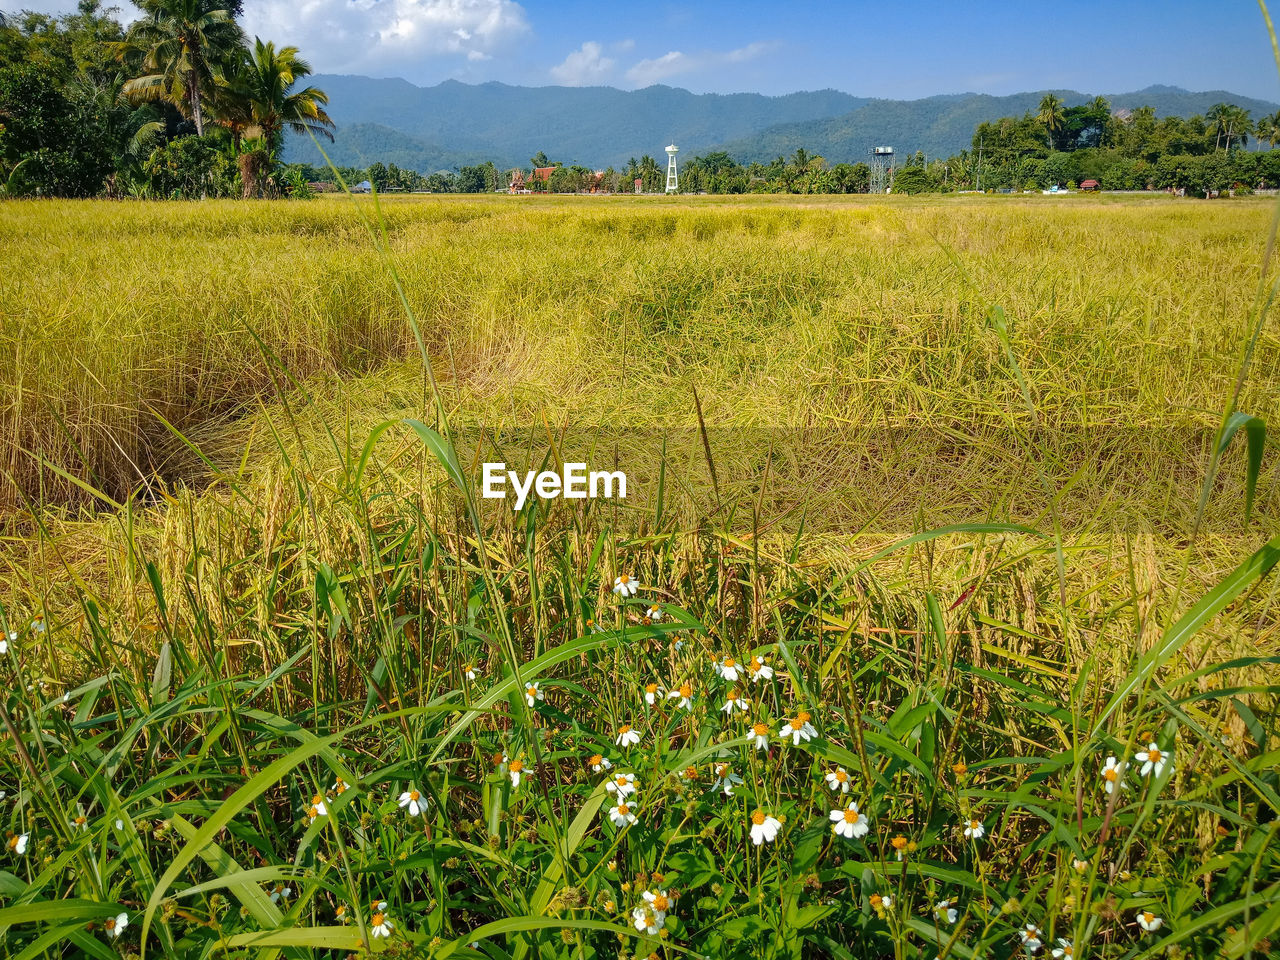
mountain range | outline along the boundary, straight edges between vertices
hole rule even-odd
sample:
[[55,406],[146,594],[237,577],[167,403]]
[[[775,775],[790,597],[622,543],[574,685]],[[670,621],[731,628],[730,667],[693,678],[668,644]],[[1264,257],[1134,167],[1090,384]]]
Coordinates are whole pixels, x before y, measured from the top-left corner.
[[[920,150],[931,156],[949,155],[970,147],[974,128],[983,121],[1035,110],[1045,93],[1056,93],[1068,107],[1093,99],[1091,95],[1071,90],[1034,91],[1004,96],[964,93],[909,100],[871,99],[828,89],[773,97],[759,94],[698,94],[660,84],[631,92],[608,87],[523,87],[494,82],[472,85],[452,80],[421,88],[404,80],[321,74],[308,79],[330,96],[328,111],[338,127],[334,143],[324,148],[335,164],[361,167],[377,160],[424,173],[491,160],[501,167],[528,166],[530,157],[542,150],[554,160],[596,168],[620,165],[646,154],[661,159],[666,143],[676,142],[684,158],[724,149],[740,162],[766,161],[802,146],[834,163],[863,160],[874,145],[893,145],[899,154]],[[1280,105],[1219,90],[1196,92],[1159,84],[1135,92],[1105,95],[1115,109],[1152,106],[1159,116],[1201,114],[1218,102],[1232,103],[1249,110],[1254,118],[1280,110]],[[286,160],[324,163],[311,139],[290,135],[286,145]]]

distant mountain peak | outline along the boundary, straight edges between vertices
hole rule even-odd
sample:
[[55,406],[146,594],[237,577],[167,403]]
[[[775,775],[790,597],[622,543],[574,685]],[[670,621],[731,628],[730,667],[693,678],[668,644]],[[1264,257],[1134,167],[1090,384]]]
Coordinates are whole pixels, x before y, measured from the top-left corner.
[[[365,166],[377,160],[422,172],[491,160],[501,167],[526,166],[530,157],[543,150],[552,160],[598,168],[624,165],[630,157],[658,157],[673,138],[686,159],[722,148],[742,162],[765,161],[802,147],[833,162],[863,160],[873,145],[891,144],[901,153],[920,150],[931,156],[948,155],[970,147],[974,128],[981,122],[1035,110],[1044,94],[1051,92],[1073,106],[1094,97],[1074,90],[1031,91],[1004,96],[955,92],[911,100],[860,97],[831,88],[778,95],[749,93],[699,94],[660,83],[629,92],[612,87],[518,86],[492,81],[474,85],[453,78],[425,88],[404,80],[317,74],[310,81],[330,95],[329,113],[338,125],[335,142],[327,152],[340,165]],[[1114,108],[1134,109],[1147,104],[1159,115],[1203,113],[1216,102],[1235,102],[1257,117],[1280,109],[1276,104],[1222,91],[1189,92],[1177,86],[1154,84],[1136,92],[1108,96]],[[291,136],[286,144],[286,159],[322,162],[310,139]]]

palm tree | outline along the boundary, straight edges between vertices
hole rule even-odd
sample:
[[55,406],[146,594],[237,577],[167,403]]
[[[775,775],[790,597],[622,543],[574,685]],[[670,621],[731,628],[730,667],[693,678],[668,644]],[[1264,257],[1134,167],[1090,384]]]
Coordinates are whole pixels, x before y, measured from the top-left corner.
[[1048,132],[1052,141],[1053,135],[1062,129],[1063,119],[1063,100],[1050,92],[1044,96],[1040,102],[1036,120],[1042,124]]
[[334,124],[322,107],[328,103],[327,94],[315,87],[294,90],[296,82],[312,73],[310,65],[298,55],[298,48],[290,46],[277,50],[273,44],[255,37],[253,49],[244,51],[235,61],[226,80],[219,85],[215,102],[220,122],[229,128],[237,145],[242,136],[261,137],[273,153],[281,147],[285,127],[301,134],[316,134],[332,140]]
[[243,34],[226,8],[226,0],[143,0],[144,18],[133,24],[125,41],[118,48],[122,58],[138,53],[145,75],[129,80],[123,91],[136,101],[167,100],[193,120],[198,136],[204,133],[204,99],[223,63],[243,43]]
[[1255,130],[1255,135],[1259,143],[1266,142],[1270,147],[1274,148],[1277,142],[1280,142],[1280,111],[1274,114],[1260,118],[1257,123]]

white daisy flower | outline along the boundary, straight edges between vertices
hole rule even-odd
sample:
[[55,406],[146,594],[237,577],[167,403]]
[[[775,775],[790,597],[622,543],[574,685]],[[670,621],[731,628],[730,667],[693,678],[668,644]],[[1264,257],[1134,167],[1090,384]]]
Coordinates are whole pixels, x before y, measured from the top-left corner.
[[20,856],[25,855],[27,851],[29,842],[29,834],[25,834],[11,836],[8,841],[8,847],[11,853]]
[[[124,823],[122,819],[116,819],[114,824],[117,831],[124,829]],[[4,799],[1,795],[0,799]]]
[[837,767],[834,771],[828,771],[825,775],[825,779],[828,786],[833,791],[847,794],[851,788],[851,780],[846,769],[842,767]]
[[38,633],[46,633],[46,625],[44,616],[41,614],[37,614],[33,619],[31,623],[31,628]]
[[0,655],[8,654],[9,643],[16,641],[17,635],[13,632],[9,632],[7,639],[0,637]]
[[646,611],[645,616],[651,623],[655,623],[660,622],[663,616],[663,613],[660,607],[655,604],[650,606]]
[[760,656],[754,656],[746,663],[747,674],[752,683],[772,679],[774,675],[774,671],[772,667],[766,664]]
[[613,765],[609,759],[601,754],[597,754],[588,758],[587,762],[592,768],[593,772],[599,773],[612,767]]
[[408,816],[415,817],[421,815],[424,811],[425,805],[422,801],[421,794],[415,789],[403,791],[398,800],[398,807],[406,809]]
[[269,898],[272,903],[276,903],[287,902],[292,894],[291,888],[282,884],[278,884],[272,891]]
[[732,796],[734,786],[743,783],[742,777],[733,772],[730,764],[722,762],[715,765],[714,772],[716,778],[712,786],[712,790],[722,789],[725,796]]
[[527,771],[524,762],[519,759],[511,760],[508,766],[508,772],[514,789],[519,787],[522,776],[526,775],[533,771]]
[[620,799],[616,805],[609,808],[608,816],[612,823],[619,828],[623,828],[636,822],[637,818],[633,811],[632,806],[623,799]]
[[78,814],[78,815],[70,819],[69,824],[72,830],[82,832],[87,831],[87,818],[82,814]]
[[754,845],[759,846],[767,842],[773,842],[782,826],[781,821],[761,810],[757,809],[751,816],[750,836]]
[[1101,771],[1105,791],[1109,795],[1114,792],[1118,784],[1123,786],[1124,765],[1120,763],[1115,756],[1108,756]]
[[658,700],[664,698],[664,693],[657,683],[649,683],[644,688],[644,701],[649,706],[654,706]]
[[371,934],[373,938],[389,938],[394,928],[394,924],[386,911],[386,905],[383,901],[372,914],[370,918]]
[[720,709],[731,717],[735,709],[745,712],[747,711],[750,703],[749,699],[741,696],[736,688],[732,688],[726,694],[726,700],[724,704]]
[[326,816],[328,813],[324,795],[319,794],[315,794],[311,800],[309,814],[313,818],[321,816]]
[[887,894],[882,895],[877,893],[870,896],[870,903],[873,908],[879,907],[887,910],[892,907],[892,899],[891,895]]
[[751,726],[751,731],[748,735],[747,739],[754,742],[754,745],[757,750],[766,751],[770,748],[770,741],[771,729],[769,725],[762,722],[757,722]]
[[1174,756],[1172,751],[1162,752],[1155,743],[1151,742],[1147,749],[1136,754],[1134,760],[1142,764],[1140,770],[1141,776],[1147,776],[1153,773],[1157,779],[1161,776],[1166,766],[1173,768],[1174,762]]
[[834,809],[830,811],[829,818],[832,823],[832,830],[836,835],[851,839],[863,837],[869,832],[869,822],[867,817],[859,811],[857,803],[852,802],[844,809]]
[[678,708],[692,711],[692,697],[693,691],[692,684],[687,681],[678,686],[680,687],[669,691],[666,695],[668,699],[679,699]]
[[934,913],[936,919],[947,923],[954,924],[958,918],[958,911],[951,900],[941,900],[935,904]]
[[615,579],[613,590],[614,593],[625,598],[635,596],[639,587],[639,583],[628,575],[624,574]]
[[966,839],[977,840],[985,837],[985,826],[980,820],[969,820],[964,823],[963,828],[963,834]]
[[1151,932],[1157,931],[1163,924],[1163,920],[1151,912],[1143,910],[1137,912],[1136,918],[1139,925],[1144,931]]
[[348,785],[345,780],[340,777],[334,781],[331,790],[335,795],[340,796],[345,793],[348,788]]
[[611,793],[616,793],[621,799],[636,792],[637,790],[634,773],[620,773],[612,777],[606,784],[606,790]]
[[615,743],[622,747],[626,747],[639,744],[641,740],[640,734],[629,725],[624,724],[620,727]]
[[810,722],[810,716],[808,712],[801,711],[794,719],[784,722],[778,733],[778,737],[784,740],[791,739],[793,744],[797,746],[802,740],[807,741],[812,740],[818,733]]
[[735,682],[739,679],[741,667],[731,656],[725,656],[715,663],[714,668],[717,675],[728,682]]
[[1040,928],[1033,923],[1028,922],[1024,927],[1019,930],[1019,935],[1024,946],[1029,953],[1034,953],[1042,946],[1041,933]]
[[104,928],[107,936],[111,939],[115,939],[119,937],[128,925],[128,918],[127,913],[122,912],[113,917],[108,917],[104,922]]
[[652,909],[644,906],[637,906],[632,912],[633,924],[638,932],[645,933],[651,936],[658,934],[664,918],[660,919]]
[[538,682],[534,682],[526,684],[525,695],[527,706],[533,707],[536,701],[545,700],[543,692]]
[[474,681],[477,679],[478,673],[477,669],[474,664],[468,664],[464,665],[464,675],[468,681]]
[[663,925],[672,905],[672,899],[664,889],[655,891],[644,890],[642,898],[645,902],[647,911],[652,914],[653,923],[659,928]]
[[1052,957],[1056,960],[1073,960],[1074,956],[1074,946],[1071,940],[1064,938],[1058,938],[1057,943],[1057,947],[1052,950]]

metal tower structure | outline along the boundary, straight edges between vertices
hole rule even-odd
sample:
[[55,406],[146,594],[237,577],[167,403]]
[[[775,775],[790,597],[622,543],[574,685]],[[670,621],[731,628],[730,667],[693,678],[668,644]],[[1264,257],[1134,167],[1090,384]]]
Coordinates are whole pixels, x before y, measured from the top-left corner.
[[665,193],[674,193],[678,191],[678,182],[676,156],[678,149],[674,144],[670,144],[665,149],[669,159],[668,164]]
[[875,146],[870,152],[870,193],[884,193],[891,186],[893,177],[895,156],[893,146]]

